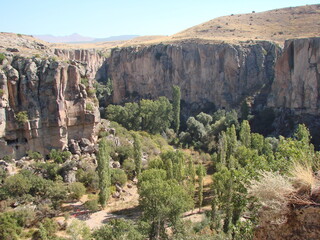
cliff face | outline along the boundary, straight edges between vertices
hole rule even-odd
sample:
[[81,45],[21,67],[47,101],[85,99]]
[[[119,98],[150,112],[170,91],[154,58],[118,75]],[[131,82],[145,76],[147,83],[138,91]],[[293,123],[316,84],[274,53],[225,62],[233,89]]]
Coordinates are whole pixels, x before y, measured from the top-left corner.
[[[1,91],[0,108],[0,157],[8,155],[18,158],[24,155],[27,150],[37,151],[46,154],[53,148],[63,149],[67,147],[68,143],[71,139],[76,139],[87,138],[93,141],[93,131],[100,118],[99,112],[95,104],[95,98],[89,98],[85,86],[80,83],[81,73],[78,63],[69,64],[65,62],[61,62],[50,60],[41,60],[36,58],[30,59],[19,57],[8,57],[9,60],[5,60],[0,69],[0,87]],[[26,116],[23,120],[22,116]]]
[[272,85],[272,90],[268,100],[268,106],[276,108],[286,108],[294,111],[295,114],[309,114],[318,115],[320,112],[320,38],[309,38],[307,39],[303,39],[289,40],[285,42],[284,52],[280,58],[279,58],[275,67],[275,80]]
[[97,79],[97,80],[106,78],[106,73],[104,68],[103,68],[105,60],[105,57],[100,54],[96,51],[95,50],[79,49],[72,50],[64,49],[54,49],[54,54],[63,60],[77,62],[82,64],[78,65],[81,75],[84,75],[92,79]]
[[288,221],[282,224],[270,224],[263,226],[263,225],[258,227],[255,232],[254,240],[284,240],[303,239],[314,240],[319,239],[320,229],[319,220],[320,222],[320,211],[319,207],[315,206],[303,207],[305,208],[296,209],[292,211],[290,216],[288,216]]
[[157,45],[141,48],[126,48],[112,51],[111,56],[107,61],[107,70],[108,76],[113,80],[113,103],[120,103],[126,101],[135,96],[144,97],[151,97],[166,96],[171,98],[171,89],[172,85],[178,85],[181,89],[181,98],[187,103],[197,104],[197,108],[201,109],[206,102],[214,103],[217,107],[229,109],[239,105],[246,97],[255,95],[266,85],[270,85],[274,77],[274,65],[277,57],[281,50],[273,44],[269,42],[261,42],[253,45],[207,44],[185,43],[170,45]]

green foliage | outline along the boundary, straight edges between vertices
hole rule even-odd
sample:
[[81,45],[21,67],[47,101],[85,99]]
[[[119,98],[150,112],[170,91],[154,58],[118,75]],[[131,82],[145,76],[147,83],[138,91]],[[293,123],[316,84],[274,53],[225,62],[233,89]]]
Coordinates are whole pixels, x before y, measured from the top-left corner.
[[161,153],[161,155],[160,156],[164,164],[163,164],[167,174],[167,178],[170,179],[174,179],[178,181],[178,182],[182,182],[186,177],[185,172],[186,174],[186,158],[185,154],[181,151],[168,151]]
[[240,136],[240,140],[244,146],[245,145],[246,147],[250,147],[251,145],[251,131],[249,123],[247,120],[244,120],[241,124],[239,136]]
[[95,199],[93,200],[86,201],[84,205],[85,207],[86,208],[91,211],[95,211],[94,212],[99,210],[100,209],[98,203],[99,202]]
[[54,160],[55,163],[63,163],[70,158],[72,154],[68,151],[64,151],[53,149],[52,149],[49,154],[49,158],[53,160]]
[[127,176],[124,170],[120,169],[111,169],[111,184],[115,185],[116,184],[123,186],[127,181]]
[[129,220],[119,219],[113,219],[106,224],[101,227],[93,232],[93,235],[94,239],[99,240],[118,240],[123,239],[138,240],[142,240],[146,237],[142,235],[139,230],[137,226],[135,226],[133,222]]
[[4,90],[2,89],[0,89],[0,97],[1,99],[4,95]]
[[94,107],[92,103],[88,102],[89,103],[86,103],[85,109],[88,111],[92,112],[94,109]]
[[109,197],[108,187],[110,186],[110,180],[111,182],[110,173],[111,175],[109,164],[109,156],[107,143],[105,139],[103,137],[99,143],[99,150],[97,158],[98,163],[97,172],[98,170],[99,182],[99,191],[100,189],[99,196],[99,202],[103,208],[104,208]]
[[106,110],[107,118],[111,120],[119,123],[129,130],[142,130],[147,131],[154,134],[162,132],[169,127],[172,120],[172,106],[167,98],[161,97],[157,100],[147,100],[143,99],[139,103],[126,103],[125,106],[121,106],[109,105]]
[[5,181],[3,185],[4,190],[11,196],[14,197],[20,197],[28,193],[29,193],[30,190],[32,186],[30,180],[25,176],[21,174],[15,174],[15,175],[8,177]]
[[135,165],[134,160],[129,158],[130,159],[127,159],[123,162],[122,167],[126,173],[127,177],[132,180],[134,178],[135,174]]
[[34,152],[30,150],[27,152],[27,154],[31,159],[38,160],[42,159],[44,157],[38,152]]
[[58,230],[59,227],[57,222],[55,220],[48,218],[46,218],[42,220],[42,221],[39,225],[39,231],[38,229],[39,234],[38,234],[40,239],[43,240],[54,240],[56,239],[56,235],[55,234]]
[[72,183],[68,186],[68,189],[70,193],[70,198],[73,199],[79,200],[85,193],[86,191],[85,185],[84,187],[83,183],[79,182],[74,182]]
[[87,78],[81,78],[80,82],[81,80],[81,85],[82,83],[85,87],[89,87],[89,79]]
[[101,106],[105,106],[106,104],[106,100],[112,95],[113,91],[113,86],[112,82],[110,78],[108,78],[106,83],[105,84],[100,82],[96,82],[94,83],[94,87],[96,90],[96,97],[97,97],[99,101],[99,105]]
[[59,179],[61,177],[59,174],[60,170],[61,172],[61,168],[58,163],[42,162],[38,162],[32,165],[34,166],[32,166],[35,170],[37,172],[41,172],[44,177],[44,178],[49,179],[54,181]]
[[83,169],[78,169],[78,170],[76,174],[77,181],[78,181],[84,184],[85,187],[91,190],[95,190],[94,191],[99,189],[99,178],[97,172],[93,170],[88,170],[84,171]]
[[198,176],[198,182],[199,186],[198,193],[199,209],[200,211],[202,206],[203,200],[203,178],[206,174],[206,171],[203,165],[199,165],[196,172]]
[[2,53],[0,53],[0,64],[2,64],[4,59],[7,57]]
[[18,240],[20,239],[19,236],[20,235],[22,230],[21,226],[19,226],[17,219],[16,219],[9,213],[1,213],[0,216],[0,239],[7,240]]
[[78,239],[85,240],[90,240],[91,238],[90,228],[86,225],[86,223],[77,219],[74,219],[68,227],[67,226],[66,232],[70,235],[71,239],[72,240],[80,240]]
[[173,109],[173,128],[174,128],[176,133],[178,133],[180,126],[180,106],[181,96],[180,87],[178,86],[173,86],[172,89],[173,92],[172,97],[173,101],[172,105]]
[[92,89],[88,89],[87,92],[89,98],[94,98],[96,95],[96,90],[91,88]]
[[15,115],[15,116],[16,121],[20,124],[18,125],[22,125],[28,121],[28,115],[27,111],[22,111],[18,113]]
[[133,134],[133,138],[134,140],[133,144],[134,150],[134,155],[135,171],[137,176],[139,176],[141,172],[141,160],[142,156],[141,149],[141,143],[139,138],[137,134]]
[[165,223],[169,223],[173,225],[173,230],[176,230],[180,215],[192,207],[192,197],[174,180],[165,180],[165,170],[151,169],[143,172],[139,179],[139,203],[143,210],[143,220],[148,221],[151,225],[149,231],[149,237],[152,239],[166,236],[165,235]]

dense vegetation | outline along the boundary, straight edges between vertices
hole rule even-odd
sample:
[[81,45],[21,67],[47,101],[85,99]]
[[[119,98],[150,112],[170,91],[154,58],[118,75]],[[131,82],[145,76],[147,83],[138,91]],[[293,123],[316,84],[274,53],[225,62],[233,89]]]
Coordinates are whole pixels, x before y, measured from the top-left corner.
[[[313,173],[318,168],[319,154],[314,150],[308,130],[304,125],[299,125],[292,138],[265,137],[251,131],[248,115],[244,106],[241,120],[235,111],[218,110],[212,115],[201,113],[187,120],[185,130],[180,132],[180,89],[173,86],[173,103],[164,97],[154,100],[142,100],[137,103],[127,103],[123,106],[109,105],[106,110],[107,118],[114,121],[100,128],[97,153],[74,156],[68,151],[53,150],[45,157],[36,152],[29,151],[25,161],[14,174],[9,175],[0,167],[0,239],[48,239],[52,240],[65,239],[186,239],[252,239],[255,228],[258,224],[283,221],[289,211],[289,203],[303,198],[299,194],[303,192],[304,204],[317,182]],[[64,206],[70,202],[79,201],[85,193],[88,199],[82,205],[83,210],[89,213],[103,209],[112,198],[117,199],[127,181],[131,187],[136,183],[139,196],[139,217],[133,221],[121,219],[111,220],[92,232],[84,222],[73,217],[68,225],[58,223],[53,218],[69,212]],[[199,224],[184,220],[184,215],[187,211],[191,214],[204,213],[204,218]],[[65,231],[69,237],[60,237],[56,234],[58,230]],[[22,123],[24,114],[15,117]],[[6,164],[11,164],[9,157]],[[309,176],[304,179],[300,176]]]

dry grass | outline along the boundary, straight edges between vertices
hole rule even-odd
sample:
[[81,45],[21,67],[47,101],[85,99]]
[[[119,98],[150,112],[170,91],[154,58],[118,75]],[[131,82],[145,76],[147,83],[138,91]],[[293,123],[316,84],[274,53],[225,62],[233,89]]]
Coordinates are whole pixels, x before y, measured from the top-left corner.
[[292,168],[289,173],[291,177],[293,185],[298,191],[300,195],[305,194],[310,194],[313,188],[315,188],[319,181],[316,179],[314,174],[310,165],[306,163],[307,164],[298,163],[294,163]]
[[260,172],[261,176],[259,180],[252,180],[248,189],[248,192],[250,196],[256,197],[261,205],[260,216],[261,222],[278,224],[282,223],[286,221],[286,217],[290,210],[289,207],[289,201],[288,196],[290,196],[295,190],[289,179],[283,176],[278,173],[268,172]]

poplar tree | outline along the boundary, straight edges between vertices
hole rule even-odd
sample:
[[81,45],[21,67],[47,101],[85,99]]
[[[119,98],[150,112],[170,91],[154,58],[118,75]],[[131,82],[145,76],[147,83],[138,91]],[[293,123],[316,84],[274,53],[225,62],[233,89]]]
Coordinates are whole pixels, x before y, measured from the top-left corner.
[[199,207],[199,211],[201,211],[201,209],[203,201],[203,178],[205,174],[205,167],[204,169],[203,165],[199,165],[197,169],[198,181],[199,186],[198,193]]
[[240,140],[244,146],[246,146],[248,148],[252,147],[251,146],[251,131],[249,123],[247,120],[245,120],[241,123],[241,127],[239,135],[240,139]]
[[173,126],[176,133],[178,133],[180,126],[180,106],[181,96],[180,87],[175,85],[172,87],[173,95]]
[[110,175],[109,156],[108,149],[106,140],[103,137],[99,143],[99,150],[97,158],[98,165],[97,169],[99,178],[99,191],[100,189],[99,196],[99,202],[103,208],[104,208],[109,197],[109,193],[108,188],[110,184]]
[[134,155],[135,171],[137,176],[139,176],[141,172],[141,159],[142,155],[141,150],[141,143],[137,134],[135,132],[133,135],[134,143],[133,142],[134,151]]

